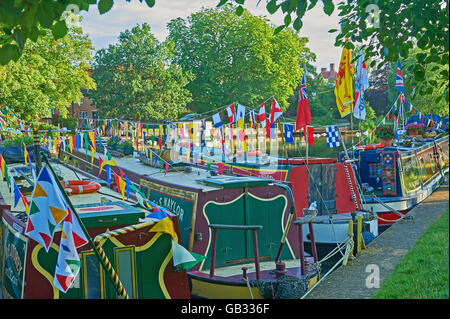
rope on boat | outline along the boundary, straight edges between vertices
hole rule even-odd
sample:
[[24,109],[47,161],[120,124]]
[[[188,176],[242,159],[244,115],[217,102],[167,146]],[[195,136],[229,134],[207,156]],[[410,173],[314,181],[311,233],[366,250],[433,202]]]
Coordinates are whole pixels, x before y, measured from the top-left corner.
[[150,225],[154,224],[156,222],[149,222],[136,225],[132,225],[124,227],[104,233],[100,234],[95,237],[94,242],[99,252],[100,256],[104,262],[108,270],[112,276],[114,281],[120,292],[122,297],[125,299],[130,299],[118,276],[111,264],[104,251],[102,248],[102,244],[109,238],[117,236],[131,232],[144,227]]
[[347,239],[346,248],[346,252],[345,254],[333,267],[312,286],[304,295],[299,298],[303,299],[316,287],[341,263],[348,259],[351,251],[352,253],[354,246],[353,239],[349,237]]
[[247,278],[245,277],[243,277],[243,278],[246,283],[249,290],[249,291],[251,298],[251,299],[255,299],[254,298],[250,285],[250,284]]
[[129,299],[129,297],[118,276],[111,264],[104,251],[99,243],[95,243],[97,249],[108,270],[112,276],[115,283],[118,288],[123,299]]

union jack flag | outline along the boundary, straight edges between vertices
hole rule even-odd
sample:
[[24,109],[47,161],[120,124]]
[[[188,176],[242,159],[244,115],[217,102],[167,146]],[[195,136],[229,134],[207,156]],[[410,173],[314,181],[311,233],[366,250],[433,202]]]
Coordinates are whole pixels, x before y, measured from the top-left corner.
[[397,64],[396,79],[396,88],[402,93],[404,93],[404,85],[403,74],[401,70],[401,64],[399,59]]
[[308,98],[306,91],[306,87],[305,74],[304,72],[301,83],[299,87],[300,92],[299,93],[299,102],[305,99],[309,99]]

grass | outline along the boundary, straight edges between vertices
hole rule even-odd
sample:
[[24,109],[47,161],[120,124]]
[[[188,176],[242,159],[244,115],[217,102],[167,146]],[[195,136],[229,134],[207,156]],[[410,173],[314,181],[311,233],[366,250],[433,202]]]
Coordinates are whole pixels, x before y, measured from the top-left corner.
[[447,210],[438,220],[433,223],[419,239],[413,248],[400,262],[395,268],[393,274],[386,279],[381,288],[372,297],[372,299],[449,299],[449,211]]

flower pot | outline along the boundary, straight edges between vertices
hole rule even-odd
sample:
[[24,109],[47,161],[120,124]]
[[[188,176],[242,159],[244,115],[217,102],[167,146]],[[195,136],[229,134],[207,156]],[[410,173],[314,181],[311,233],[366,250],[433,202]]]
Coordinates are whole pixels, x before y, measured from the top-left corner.
[[408,130],[408,135],[411,136],[418,135],[418,130],[416,129],[414,130]]
[[388,140],[380,138],[380,143],[384,145],[386,147],[392,146],[393,140],[394,139],[390,139]]

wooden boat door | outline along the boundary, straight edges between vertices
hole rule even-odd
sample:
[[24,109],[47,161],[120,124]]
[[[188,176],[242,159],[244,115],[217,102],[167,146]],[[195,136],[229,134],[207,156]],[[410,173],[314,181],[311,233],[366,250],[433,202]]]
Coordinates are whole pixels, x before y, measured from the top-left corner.
[[315,201],[317,205],[317,211],[318,215],[332,214],[336,213],[336,170],[335,163],[327,163],[325,164],[310,164],[308,167],[308,201],[309,205]]

